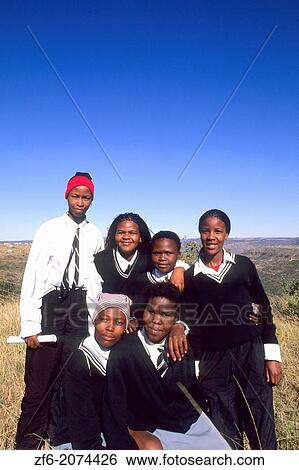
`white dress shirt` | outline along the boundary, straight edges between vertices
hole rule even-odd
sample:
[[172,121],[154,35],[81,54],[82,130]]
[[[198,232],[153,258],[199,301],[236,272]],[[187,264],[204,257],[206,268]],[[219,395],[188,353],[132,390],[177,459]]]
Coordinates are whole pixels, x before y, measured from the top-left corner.
[[[20,336],[25,337],[37,334],[41,331],[41,312],[42,298],[48,293],[55,289],[60,287],[65,269],[68,262],[76,229],[80,228],[79,242],[80,248],[79,286],[87,291],[87,303],[94,302],[101,289],[101,278],[97,272],[94,263],[94,255],[103,249],[104,244],[101,232],[92,224],[85,220],[79,224],[75,223],[66,213],[61,216],[50,220],[41,225],[35,235],[28,258],[23,278],[20,301],[21,329]],[[74,258],[70,266],[70,276],[74,276]]]

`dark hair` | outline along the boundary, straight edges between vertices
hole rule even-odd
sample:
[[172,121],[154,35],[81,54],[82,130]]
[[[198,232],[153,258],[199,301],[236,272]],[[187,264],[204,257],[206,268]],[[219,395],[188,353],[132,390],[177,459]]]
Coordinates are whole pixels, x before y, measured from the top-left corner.
[[141,239],[139,246],[139,251],[148,254],[150,253],[151,234],[147,225],[145,222],[138,214],[129,212],[130,213],[124,213],[117,216],[113,221],[108,230],[107,237],[105,243],[105,248],[108,249],[116,248],[115,236],[117,229],[118,224],[124,221],[131,221],[137,224],[139,228]]
[[180,291],[177,287],[170,283],[164,282],[157,282],[159,283],[149,286],[146,290],[144,296],[146,303],[150,299],[156,297],[162,297],[174,302],[174,303],[178,304],[179,303],[181,299],[181,295]]
[[166,238],[164,239],[169,239],[174,240],[177,246],[178,251],[182,250],[181,249],[181,242],[179,237],[175,232],[169,231],[160,231],[157,233],[153,235],[151,242],[151,247],[152,247],[155,240]]
[[201,228],[204,223],[205,219],[209,217],[215,217],[222,221],[225,225],[226,231],[229,235],[231,228],[231,223],[229,218],[226,213],[218,209],[211,209],[202,214],[199,220],[198,229],[200,233],[201,229]]
[[92,178],[90,174],[86,172],[75,172],[77,173],[73,176],[83,176],[87,178],[91,181],[92,181]]

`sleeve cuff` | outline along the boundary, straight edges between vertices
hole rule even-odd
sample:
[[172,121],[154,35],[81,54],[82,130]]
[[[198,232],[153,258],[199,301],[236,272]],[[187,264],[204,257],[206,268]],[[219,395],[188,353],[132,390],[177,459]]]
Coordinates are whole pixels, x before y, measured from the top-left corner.
[[184,328],[184,332],[186,336],[187,336],[190,330],[187,324],[184,322],[180,320],[179,320],[174,323],[176,324],[182,324]]
[[274,360],[280,362],[282,362],[280,348],[281,347],[277,344],[267,344],[269,343],[265,344],[264,343],[265,360]]
[[184,268],[182,269],[187,270],[189,267],[189,265],[185,262],[184,261],[179,259],[179,260],[176,261],[175,268]]
[[40,334],[42,330],[41,329],[41,325],[39,322],[35,322],[30,321],[22,323],[21,328],[20,335],[23,339],[24,338],[35,335]]

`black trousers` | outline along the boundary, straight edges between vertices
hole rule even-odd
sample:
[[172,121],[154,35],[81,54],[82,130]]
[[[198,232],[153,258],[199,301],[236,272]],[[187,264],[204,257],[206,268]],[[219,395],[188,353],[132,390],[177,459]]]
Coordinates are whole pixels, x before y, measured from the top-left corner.
[[256,338],[244,344],[224,351],[204,352],[200,362],[200,384],[208,399],[209,405],[209,416],[215,425],[233,449],[243,449],[243,431],[247,436],[252,449],[276,449],[275,428],[273,406],[273,398],[271,386],[267,384],[265,377],[265,371],[264,348],[260,338]]
[[53,386],[63,364],[80,343],[88,334],[88,312],[86,304],[86,291],[80,290],[71,290],[63,301],[59,297],[59,291],[55,290],[49,293],[43,298],[41,311],[42,315],[42,322],[41,326],[42,334],[56,334],[58,338],[58,343],[43,344],[40,349],[27,348],[25,363],[25,391],[21,406],[21,413],[17,427],[16,440],[16,449],[38,449],[46,438],[50,421],[50,409],[54,391],[58,387]]

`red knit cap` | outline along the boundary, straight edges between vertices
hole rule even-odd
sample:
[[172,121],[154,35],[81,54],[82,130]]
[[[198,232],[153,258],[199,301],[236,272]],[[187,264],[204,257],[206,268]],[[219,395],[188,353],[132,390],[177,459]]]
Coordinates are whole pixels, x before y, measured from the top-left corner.
[[78,186],[86,186],[90,191],[92,195],[93,198],[94,194],[94,184],[93,184],[91,176],[87,173],[78,172],[68,181],[67,186],[65,192],[65,199],[67,199],[69,194],[71,190]]

